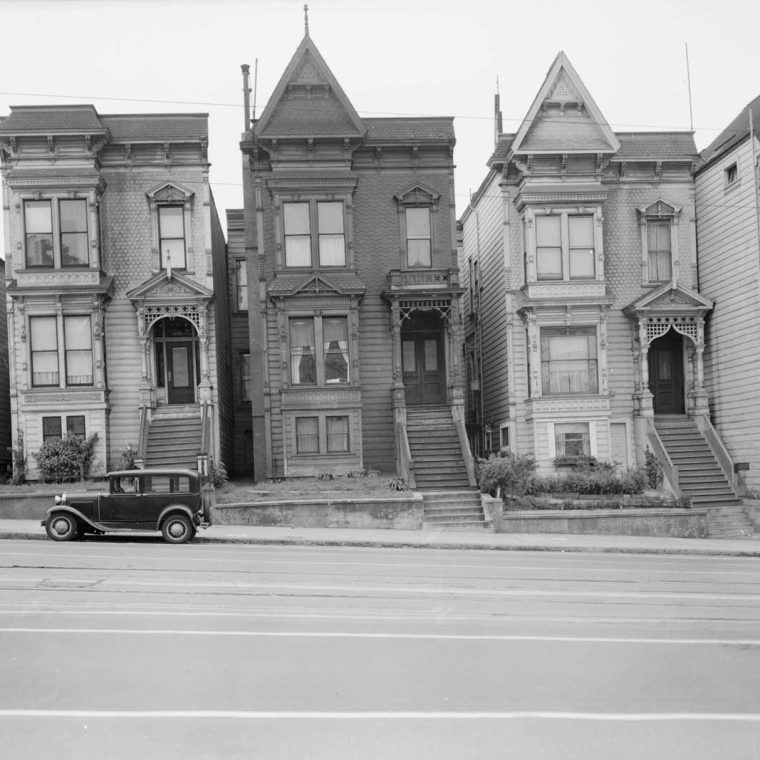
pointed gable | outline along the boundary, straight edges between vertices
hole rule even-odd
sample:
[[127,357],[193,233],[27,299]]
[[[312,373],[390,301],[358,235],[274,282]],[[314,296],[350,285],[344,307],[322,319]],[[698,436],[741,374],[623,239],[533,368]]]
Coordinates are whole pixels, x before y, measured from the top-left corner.
[[616,153],[620,145],[614,133],[565,54],[562,50],[555,59],[542,86],[512,143],[511,150],[513,154],[570,153]]
[[260,139],[273,139],[293,137],[364,137],[366,128],[308,34],[298,47],[254,129],[255,136]]

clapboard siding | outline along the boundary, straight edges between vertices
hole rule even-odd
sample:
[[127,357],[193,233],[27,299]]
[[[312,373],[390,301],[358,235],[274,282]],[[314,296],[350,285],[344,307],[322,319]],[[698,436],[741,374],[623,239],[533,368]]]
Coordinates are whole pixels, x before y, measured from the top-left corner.
[[[743,472],[747,485],[760,488],[760,380],[760,315],[757,310],[760,299],[760,256],[757,224],[751,143],[746,140],[730,152],[699,172],[696,179],[699,267],[701,291],[716,304],[706,325],[705,378],[711,401],[712,420],[734,460],[749,463],[750,470]],[[725,169],[734,162],[738,165],[739,181],[729,188],[725,184]]]
[[[10,402],[8,325],[5,312],[0,318],[0,478],[1,480],[11,460],[9,448],[12,446]],[[5,261],[0,259],[0,305],[5,306],[6,289],[5,272]]]

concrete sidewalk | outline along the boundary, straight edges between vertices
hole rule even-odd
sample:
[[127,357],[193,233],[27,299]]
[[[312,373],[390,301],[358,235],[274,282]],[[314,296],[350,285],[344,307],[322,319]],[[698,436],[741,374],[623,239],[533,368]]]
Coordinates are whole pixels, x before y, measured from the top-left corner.
[[[629,536],[556,534],[516,534],[481,532],[462,532],[426,530],[340,529],[235,526],[231,525],[213,525],[197,534],[194,543],[231,544],[310,545],[360,547],[412,548],[523,551],[595,552],[742,557],[760,557],[760,537],[734,540],[722,539],[699,539]],[[38,520],[0,520],[0,539],[17,539],[48,540]],[[158,535],[154,534],[123,534],[108,534],[122,541],[129,536]]]

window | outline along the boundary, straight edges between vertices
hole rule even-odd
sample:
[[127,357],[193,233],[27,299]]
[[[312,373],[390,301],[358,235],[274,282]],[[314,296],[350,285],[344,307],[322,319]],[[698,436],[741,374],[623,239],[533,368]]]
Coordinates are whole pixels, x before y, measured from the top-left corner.
[[552,328],[541,330],[541,348],[542,390],[543,394],[598,393],[597,353],[596,332],[594,328]]
[[291,384],[300,385],[344,384],[349,382],[348,324],[347,317],[308,317],[290,318],[289,323]]
[[87,225],[87,204],[85,200],[59,200],[59,206],[61,263],[62,267],[73,266],[85,266],[89,265]]
[[407,260],[408,267],[432,267],[430,210],[426,208],[405,208],[406,224]]
[[24,208],[26,263],[27,267],[54,267],[53,235],[51,203],[48,199],[44,201],[24,201]]
[[[42,418],[43,438],[43,443],[62,438],[62,418],[58,416]],[[85,419],[84,415],[73,415],[66,417],[66,431],[67,435],[74,436],[85,439]]]
[[52,316],[48,317],[30,317],[32,387],[59,386],[59,371],[57,325],[57,317]]
[[251,380],[250,365],[250,353],[241,353],[239,357],[240,397],[242,401],[247,402],[251,401],[250,380]]
[[64,333],[66,380],[66,385],[93,385],[92,338],[90,316],[64,316]]
[[[346,250],[344,226],[344,204],[340,201],[326,201],[324,202],[288,202],[283,204],[283,223],[284,231],[285,263],[286,267],[334,267],[346,265]],[[314,247],[318,256],[316,262],[311,251]]]
[[319,421],[318,417],[300,417],[296,419],[296,453],[319,453]]
[[731,185],[738,181],[738,165],[735,163],[733,163],[724,170],[724,182],[726,186]]
[[239,259],[235,261],[235,287],[236,307],[239,312],[248,310],[248,295],[247,272],[247,262],[243,259]]
[[24,202],[24,217],[26,260],[26,267],[76,267],[89,265],[89,248],[87,218],[88,210],[87,201],[83,199],[60,199],[56,205],[50,200],[28,200]]
[[556,457],[577,457],[590,455],[590,444],[589,427],[588,423],[559,423],[554,425]]
[[671,280],[672,264],[671,235],[671,220],[647,220],[648,278],[650,282],[664,282]]
[[329,453],[340,452],[349,452],[349,437],[348,435],[349,425],[347,416],[332,416],[326,418],[327,430],[327,450]]
[[184,206],[178,205],[158,205],[159,244],[161,269],[186,269],[186,253],[184,215]]
[[596,275],[595,262],[594,221],[592,215],[572,215],[563,214],[540,215],[535,217],[536,243],[536,271],[538,280],[593,279]]
[[59,366],[61,357],[64,361],[66,386],[93,385],[93,364],[91,323],[89,315],[63,317],[63,358],[59,354],[58,319],[53,316],[30,316],[32,387],[60,386]]

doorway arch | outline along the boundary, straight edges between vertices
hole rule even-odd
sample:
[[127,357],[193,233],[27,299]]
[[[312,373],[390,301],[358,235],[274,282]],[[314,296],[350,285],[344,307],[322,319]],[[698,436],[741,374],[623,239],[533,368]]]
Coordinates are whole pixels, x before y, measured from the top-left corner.
[[154,348],[154,363],[156,388],[165,392],[166,404],[171,405],[193,404],[197,401],[197,389],[200,379],[200,357],[198,332],[193,322],[181,316],[166,316],[156,321],[150,330]]
[[685,406],[684,336],[671,327],[668,331],[650,343],[648,351],[648,382],[652,397],[654,414],[685,414]]

